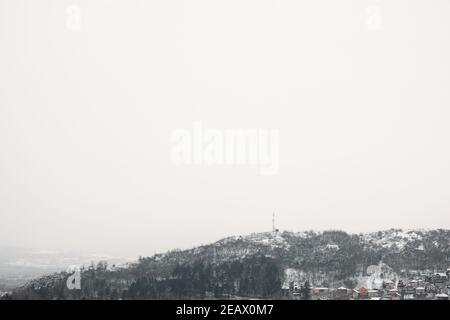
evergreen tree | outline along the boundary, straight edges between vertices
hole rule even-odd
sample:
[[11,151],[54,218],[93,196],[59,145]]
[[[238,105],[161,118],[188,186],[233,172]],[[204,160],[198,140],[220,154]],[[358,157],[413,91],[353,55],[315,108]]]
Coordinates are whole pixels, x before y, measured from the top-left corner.
[[310,300],[311,298],[311,287],[309,282],[307,281],[305,281],[305,282],[301,288],[301,295],[303,300]]

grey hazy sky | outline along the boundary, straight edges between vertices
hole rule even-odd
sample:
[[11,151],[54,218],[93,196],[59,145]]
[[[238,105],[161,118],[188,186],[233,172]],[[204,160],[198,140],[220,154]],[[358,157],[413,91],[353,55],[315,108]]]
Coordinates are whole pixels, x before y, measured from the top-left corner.
[[[0,243],[26,246],[143,254],[211,242],[224,236],[271,230],[271,212],[276,211],[280,230],[331,229],[362,232],[394,227],[411,228],[450,228],[450,2],[446,0],[310,0],[306,1],[228,0],[152,1],[120,0],[0,0]],[[253,166],[174,166],[171,160],[171,131],[190,127],[198,119],[208,128],[271,128],[280,129],[280,171],[274,176],[261,176]],[[66,9],[77,4],[81,13],[81,29],[72,30]],[[371,28],[374,5],[381,10],[380,28]]]

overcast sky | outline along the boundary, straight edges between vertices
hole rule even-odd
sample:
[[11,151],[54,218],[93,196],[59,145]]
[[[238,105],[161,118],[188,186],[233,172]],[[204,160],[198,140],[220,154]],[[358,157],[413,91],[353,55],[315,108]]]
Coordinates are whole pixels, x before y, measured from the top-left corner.
[[[170,0],[164,1],[110,0],[0,0],[0,244],[139,255],[209,243],[225,236],[270,230],[273,210],[280,230],[341,229],[352,233],[392,228],[450,228],[450,2],[446,0],[339,0],[276,1],[260,0]],[[191,130],[196,120],[206,128],[222,131],[230,128],[279,130],[279,172],[263,177],[255,166],[173,165],[171,133],[180,129]]]

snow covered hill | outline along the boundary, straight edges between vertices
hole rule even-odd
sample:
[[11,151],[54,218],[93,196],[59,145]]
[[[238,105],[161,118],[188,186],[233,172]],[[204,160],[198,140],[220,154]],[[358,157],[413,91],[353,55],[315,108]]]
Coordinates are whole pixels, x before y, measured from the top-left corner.
[[[122,268],[83,269],[82,277],[89,283],[89,290],[82,293],[84,297],[102,297],[108,292],[115,291],[120,292],[125,297],[181,297],[187,294],[202,297],[209,292],[215,295],[224,295],[271,296],[293,281],[297,283],[308,281],[315,286],[336,287],[343,286],[351,288],[362,286],[376,289],[385,281],[397,282],[401,273],[410,270],[428,270],[445,271],[450,265],[450,230],[406,230],[393,229],[367,234],[349,234],[342,231],[272,232],[256,233],[245,236],[228,237],[213,243],[186,250],[175,250],[141,259]],[[63,272],[49,278],[50,283],[41,279],[37,282],[39,288],[46,288],[45,293],[47,298],[55,294],[52,288],[59,287],[58,295],[75,297],[73,292],[60,291],[68,274]],[[24,295],[39,298],[42,293],[34,291],[32,283],[17,291]],[[100,283],[108,288],[96,288]]]

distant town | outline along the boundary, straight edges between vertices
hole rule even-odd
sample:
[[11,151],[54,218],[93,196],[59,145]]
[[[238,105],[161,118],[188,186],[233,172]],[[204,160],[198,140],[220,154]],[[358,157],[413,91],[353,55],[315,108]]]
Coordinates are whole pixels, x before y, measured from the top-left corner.
[[400,275],[401,277],[397,282],[387,279],[382,281],[381,288],[376,289],[363,287],[351,289],[342,286],[338,288],[316,287],[311,287],[307,284],[300,284],[294,281],[289,282],[287,286],[283,286],[282,291],[284,299],[305,299],[305,297],[315,300],[449,300],[450,290],[450,268],[445,272],[434,272],[429,270],[421,271],[407,271],[403,270]]

